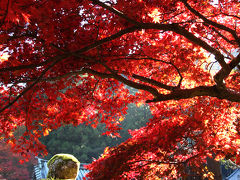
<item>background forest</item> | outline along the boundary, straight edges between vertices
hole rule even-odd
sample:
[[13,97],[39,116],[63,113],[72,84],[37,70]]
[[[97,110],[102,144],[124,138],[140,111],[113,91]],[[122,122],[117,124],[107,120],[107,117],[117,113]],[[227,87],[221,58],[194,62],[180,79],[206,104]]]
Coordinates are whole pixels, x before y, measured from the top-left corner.
[[98,158],[102,154],[104,150],[107,146],[112,147],[118,145],[122,142],[126,141],[130,136],[128,130],[136,129],[146,125],[146,123],[151,116],[150,111],[147,106],[143,106],[138,107],[132,103],[129,107],[128,112],[121,124],[122,129],[120,132],[120,137],[111,137],[106,135],[102,136],[102,132],[103,134],[106,128],[102,125],[97,126],[99,127],[93,128],[90,126],[86,126],[82,124],[76,127],[69,125],[63,126],[56,130],[51,132],[48,136],[44,136],[41,140],[47,147],[49,153],[46,158],[48,159],[57,153],[68,153],[72,154],[79,159],[80,162],[88,163],[92,161],[93,158]]

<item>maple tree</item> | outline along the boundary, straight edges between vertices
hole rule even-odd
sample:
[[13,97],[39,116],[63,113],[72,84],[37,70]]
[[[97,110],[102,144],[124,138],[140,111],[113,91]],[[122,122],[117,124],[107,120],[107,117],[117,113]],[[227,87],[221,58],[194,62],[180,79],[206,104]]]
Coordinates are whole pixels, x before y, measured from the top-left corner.
[[[144,178],[149,179],[156,179],[160,177],[169,177],[174,178],[187,176],[186,166],[193,168],[196,173],[213,179],[213,174],[205,168],[206,157],[212,157],[217,160],[224,158],[232,160],[239,164],[239,140],[240,64],[239,9],[240,5],[238,0],[198,0],[165,0],[161,1],[153,0],[137,0],[129,1],[123,0],[109,1],[87,0],[0,0],[0,42],[1,46],[0,81],[1,85],[0,96],[0,134],[11,147],[27,158],[29,152],[46,154],[45,146],[38,140],[42,135],[46,135],[52,130],[66,124],[75,124],[86,123],[95,127],[100,123],[106,123],[106,134],[117,137],[120,122],[127,109],[127,104],[132,103],[140,104],[147,103],[150,107],[153,117],[146,126],[131,132],[132,138],[114,148],[106,149],[102,157],[88,166],[92,170],[89,175],[94,179]],[[18,127],[23,125],[27,128],[20,138],[16,138],[13,132]],[[134,94],[129,93],[127,86],[140,90]]]

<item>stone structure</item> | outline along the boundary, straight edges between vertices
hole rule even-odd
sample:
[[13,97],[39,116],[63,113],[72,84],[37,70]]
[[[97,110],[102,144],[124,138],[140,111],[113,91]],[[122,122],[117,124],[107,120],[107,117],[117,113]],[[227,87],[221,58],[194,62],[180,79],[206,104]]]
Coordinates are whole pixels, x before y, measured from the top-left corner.
[[60,179],[64,180],[65,179],[72,180],[76,180],[78,173],[80,165],[80,163],[73,155],[67,154],[56,154],[49,160],[47,164],[49,169],[47,176],[48,179]]

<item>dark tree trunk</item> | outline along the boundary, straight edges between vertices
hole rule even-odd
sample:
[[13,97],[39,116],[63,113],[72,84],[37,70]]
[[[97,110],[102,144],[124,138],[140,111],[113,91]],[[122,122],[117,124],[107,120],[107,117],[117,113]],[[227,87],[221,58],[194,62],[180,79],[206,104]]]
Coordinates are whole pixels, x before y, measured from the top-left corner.
[[214,159],[207,157],[207,166],[209,171],[213,172],[214,176],[214,179],[217,180],[222,180],[221,166],[219,165],[221,165],[220,162],[214,160]]

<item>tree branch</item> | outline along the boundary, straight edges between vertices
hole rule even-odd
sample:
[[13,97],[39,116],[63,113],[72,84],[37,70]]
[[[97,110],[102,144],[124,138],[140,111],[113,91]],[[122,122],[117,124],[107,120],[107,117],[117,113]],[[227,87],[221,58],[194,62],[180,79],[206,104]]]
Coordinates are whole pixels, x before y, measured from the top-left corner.
[[[78,56],[80,54],[84,52],[86,52],[92,49],[97,47],[102,44],[110,41],[120,37],[125,34],[132,32],[133,32],[138,28],[134,27],[130,27],[120,31],[110,36],[97,41],[85,47],[74,52],[65,52],[66,54],[70,54],[74,56]],[[47,65],[46,64],[51,61],[47,60],[49,61],[47,61],[37,64],[24,65],[12,67],[2,68],[1,67],[0,72],[13,71],[32,68],[38,67],[43,65]]]
[[69,56],[70,55],[64,54],[66,55],[60,55],[55,57],[51,59],[51,61],[54,60],[47,68],[43,71],[42,72],[38,78],[29,86],[22,91],[19,95],[15,97],[13,101],[12,101],[2,108],[0,109],[0,113],[1,113],[5,110],[11,106],[16,102],[17,102],[19,98],[20,98],[36,85],[46,73],[49,70],[59,62]]
[[51,58],[49,60],[42,62],[38,64],[34,64],[24,65],[9,67],[3,68],[0,69],[0,72],[14,71],[26,69],[30,69],[42,66],[48,64],[50,62]]
[[212,21],[208,19],[197,11],[190,6],[187,2],[187,0],[181,0],[188,9],[195,15],[200,18],[206,23],[209,25],[211,25],[222,30],[229,32],[231,35],[232,33],[232,35],[240,47],[240,39],[236,33],[235,30],[234,30],[216,22]]
[[230,74],[231,70],[238,66],[239,66],[240,62],[240,52],[237,57],[232,60],[228,65],[230,68],[228,70],[224,69],[222,69],[215,74],[214,78],[215,82],[218,82],[216,83],[221,82],[219,83],[223,82],[224,79]]
[[136,25],[139,24],[138,22],[130,18],[126,15],[114,8],[107,5],[102,2],[101,2],[98,0],[92,0],[93,3],[98,5],[108,10],[118,16],[122,18],[131,23]]
[[225,13],[220,10],[221,11],[221,15],[222,13],[223,15],[236,18],[240,20],[240,17],[236,15],[232,15],[228,14]]
[[[232,90],[227,89],[223,89],[219,90],[216,85],[214,86],[201,86],[190,89],[180,89],[176,87],[168,86],[157,81],[151,79],[136,75],[133,75],[134,78],[138,78],[143,81],[162,88],[172,91],[171,93],[167,94],[162,94],[157,91],[157,89],[150,86],[134,82],[123,77],[117,74],[112,70],[113,73],[104,73],[96,71],[92,69],[87,68],[83,68],[82,70],[69,73],[63,76],[70,75],[83,74],[87,73],[103,78],[110,78],[115,79],[127,85],[136,89],[144,90],[152,94],[155,98],[151,100],[146,100],[147,103],[164,101],[171,100],[187,99],[199,96],[204,96],[215,97],[219,99],[225,99],[234,102],[240,102],[240,93]],[[50,80],[52,79],[47,79]]]
[[[228,69],[228,67],[225,61],[224,60],[224,56],[217,50],[209,45],[204,41],[199,38],[198,38],[188,31],[176,24],[161,24],[145,23],[141,23],[131,19],[121,12],[97,0],[91,0],[95,3],[107,9],[122,18],[136,25],[138,28],[143,29],[154,29],[154,27],[150,27],[155,25],[156,30],[157,29],[165,30],[169,30],[177,33],[184,36],[184,37],[188,39],[194,43],[200,46],[209,52],[215,55],[216,60],[219,62],[222,67],[223,68]],[[188,9],[196,15],[201,18],[208,23],[218,28],[223,29],[229,32],[233,35],[236,40],[239,40],[239,44],[240,44],[240,40],[236,34],[235,31],[223,25],[214,22],[209,20],[202,15],[191,7],[187,2],[186,0],[182,0],[182,1]],[[157,27],[156,25],[158,25],[158,29]]]
[[187,99],[199,96],[204,96],[215,97],[219,99],[225,99],[234,102],[240,102],[240,93],[232,90],[227,89],[223,89],[219,90],[216,85],[214,86],[201,86],[190,89],[181,89],[163,84],[157,81],[151,79],[136,75],[133,75],[133,77],[156,86],[163,88],[167,90],[171,90],[172,92],[168,94],[162,94],[157,91],[157,89],[150,86],[134,82],[123,77],[122,76],[115,73],[104,73],[96,71],[92,69],[86,68],[81,69],[83,70],[68,73],[61,76],[43,79],[38,78],[38,79],[34,81],[48,81],[57,80],[61,78],[73,75],[78,75],[87,73],[90,74],[103,78],[110,78],[115,79],[131,87],[149,92],[150,93],[155,97],[151,100],[147,100],[146,103],[157,102],[171,100]]
[[146,101],[147,103],[165,101],[170,100],[174,100],[187,99],[199,96],[206,96],[215,97],[219,99],[225,99],[234,102],[240,102],[240,93],[232,90],[225,89],[219,90],[216,85],[214,86],[201,86],[190,89],[181,89],[171,92],[173,93],[167,94],[158,94],[160,95],[156,98],[152,100],[148,100]]
[[178,86],[169,86],[162,83],[158,81],[145,77],[139,75],[133,74],[132,77],[137,79],[143,82],[145,82],[158,87],[168,90],[173,91],[178,88],[176,87]]
[[[177,24],[163,24],[143,23],[137,22],[127,17],[126,15],[119,11],[97,0],[92,0],[94,3],[99,5],[102,7],[107,9],[115,14],[120,17],[121,17],[131,23],[135,24],[136,29],[133,27],[128,31],[130,32],[131,30],[136,31],[134,30],[141,29],[156,29],[168,31],[172,31],[183,36],[192,42],[198,45],[207,51],[213,54],[214,54],[215,58],[219,63],[224,71],[229,72],[231,71],[231,69],[226,62],[225,63],[224,57],[221,53],[221,52],[214,48],[204,41],[199,38],[198,38],[188,31]],[[220,29],[230,32],[240,46],[240,39],[237,35],[235,31],[225,26],[209,20],[189,5],[186,0],[182,0],[182,1],[187,8],[194,14],[200,18],[206,23]],[[218,81],[215,82],[220,86],[224,85],[223,84],[223,79],[221,78],[214,78]],[[179,87],[181,85],[182,77],[181,78],[179,83]],[[179,75],[181,76],[180,72],[178,71]]]
[[[50,58],[49,62],[55,59],[56,59],[54,62],[49,65],[31,85],[23,90],[13,101],[7,104],[7,105],[0,109],[0,113],[2,112],[11,106],[16,102],[17,102],[19,98],[20,98],[33,87],[41,80],[48,70],[49,70],[58,63],[64,59],[71,56],[75,56],[82,53],[90,50],[91,49],[95,48],[104,43],[120,37],[125,34],[133,31],[137,28],[135,27],[130,27],[116,33],[108,37],[104,38],[83,48],[74,52],[68,52],[61,55]],[[137,89],[139,88],[147,91],[151,91],[153,93],[157,94],[157,90],[151,87],[147,88],[147,86],[143,85],[135,86],[138,84],[133,84]],[[131,82],[124,78],[120,76],[119,76],[115,78],[118,79],[120,81],[122,80],[124,84],[132,84]],[[20,67],[23,68],[23,66]],[[26,64],[25,67],[27,66]]]
[[[59,76],[53,77],[43,78],[38,81],[41,82],[48,82],[60,80],[63,78],[64,78],[75,75],[78,75],[85,74],[81,71],[73,71],[75,72],[70,72]],[[17,81],[13,83],[15,84],[26,83],[33,82],[37,80],[37,78],[32,79],[34,78],[30,79],[22,80],[19,81],[15,80]]]
[[125,84],[126,85],[127,85],[136,89],[144,90],[149,92],[150,93],[156,98],[159,94],[159,93],[156,88],[154,88],[150,86],[138,83],[135,82],[127,79],[122,76],[117,74],[114,70],[110,69],[109,67],[102,63],[102,64],[107,70],[111,72],[111,74],[103,73],[98,72],[91,69],[84,68],[87,72],[101,77],[104,78],[112,78],[117,80]]
[[183,36],[190,41],[198,45],[207,51],[215,55],[216,60],[217,60],[222,67],[222,68],[226,69],[230,69],[229,68],[227,64],[224,60],[224,56],[216,49],[211,46],[207,43],[194,35],[179,25],[174,23],[170,24],[161,24],[147,23],[143,23],[140,25],[136,27],[139,29],[156,29],[160,30],[171,31]]
[[222,38],[227,42],[233,45],[237,45],[236,44],[234,41],[230,40],[226,37],[220,32],[215,28],[213,27],[212,29]]
[[72,52],[72,55],[75,55],[80,54],[84,52],[86,52],[90,50],[99,46],[100,45],[115,39],[120,37],[128,33],[134,32],[134,31],[138,29],[136,26],[131,26],[133,27],[126,28],[110,36],[97,41],[85,47],[74,52]]
[[[224,60],[224,56],[216,49],[212,47],[207,43],[199,38],[198,38],[178,24],[165,24],[143,23],[136,23],[134,20],[134,26],[124,29],[110,36],[97,41],[83,48],[76,51],[72,52],[65,53],[65,58],[63,55],[54,57],[53,59],[57,59],[45,69],[37,79],[11,102],[0,110],[0,113],[9,107],[13,104],[24,94],[40,81],[47,71],[53,67],[56,64],[67,57],[79,55],[92,49],[95,48],[104,43],[109,42],[126,34],[133,32],[137,30],[146,29],[154,29],[167,31],[171,31],[183,36],[192,42],[198,45],[207,51],[215,55],[216,59],[222,67],[215,77],[215,80],[217,84],[222,82],[225,77],[228,76],[232,69],[238,65],[240,60],[240,56],[233,60],[228,64]],[[217,97],[220,99],[226,99],[230,100],[234,102],[240,102],[240,95],[232,91],[227,90],[223,90],[224,93],[217,91],[215,86],[209,87],[202,86],[198,87],[192,89],[178,90],[166,95],[161,94],[154,88],[150,86],[138,83],[131,81],[116,73],[106,74],[108,73],[101,73],[91,69],[84,68],[81,72],[82,73],[84,72],[93,74],[103,78],[113,78],[127,85],[137,89],[146,90],[156,98],[147,102],[155,102],[169,100],[178,99],[182,99],[191,98],[197,96],[206,96]],[[4,68],[0,69],[1,72],[8,71],[12,71],[26,68],[30,68],[39,66],[39,64],[35,65],[26,65],[15,67]],[[216,27],[227,31],[231,33],[235,34],[235,31],[227,27],[211,21],[207,19],[205,19],[206,22]],[[119,16],[127,20],[125,16],[116,10],[110,7],[109,11],[110,10]],[[159,82],[154,82],[150,79],[146,78],[143,80],[158,84],[159,87],[164,85]],[[197,12],[198,16],[204,19],[205,17]],[[99,1],[93,0],[95,2],[100,3],[103,7],[107,8]],[[170,87],[165,85],[165,89],[171,89]],[[136,75],[135,77],[142,78]],[[187,2],[183,0],[183,2]]]

